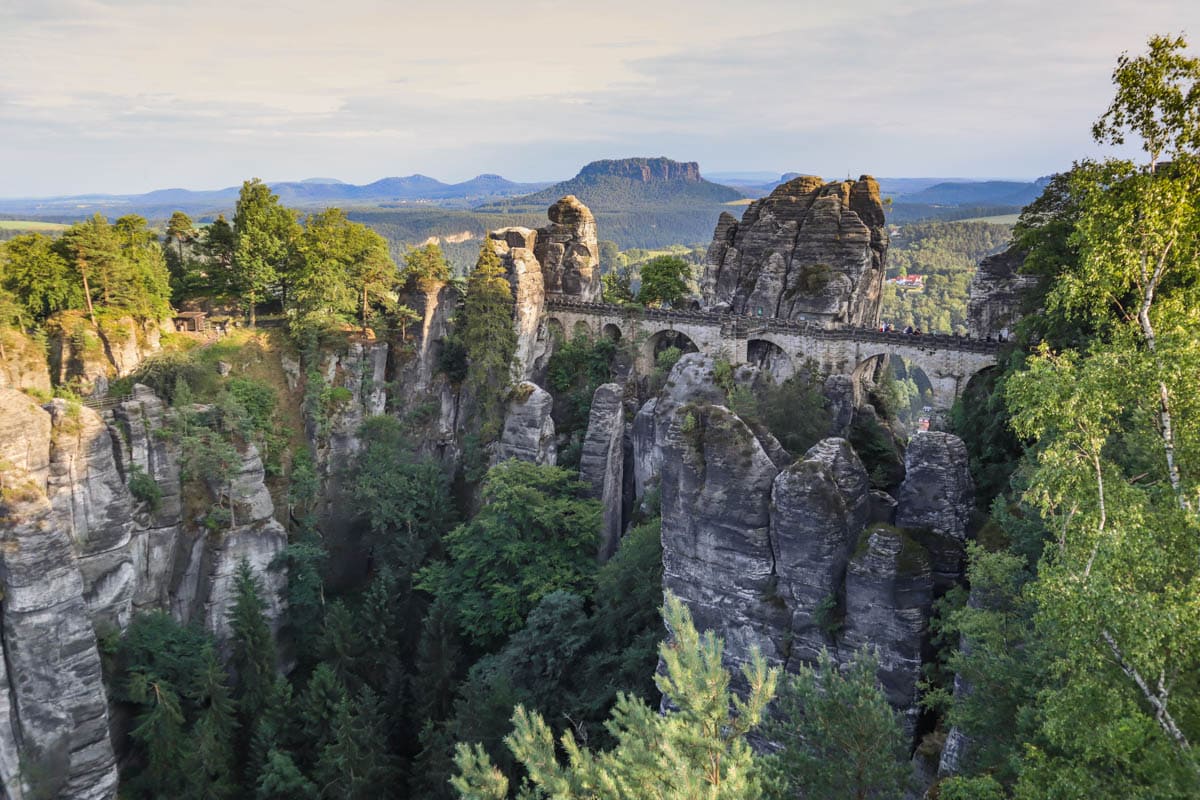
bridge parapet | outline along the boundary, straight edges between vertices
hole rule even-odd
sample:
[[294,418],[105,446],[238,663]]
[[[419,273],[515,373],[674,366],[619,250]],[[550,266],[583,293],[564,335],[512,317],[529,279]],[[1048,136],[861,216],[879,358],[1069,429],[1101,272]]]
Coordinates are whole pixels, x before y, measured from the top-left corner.
[[916,348],[932,350],[952,350],[992,354],[998,353],[1005,344],[947,334],[907,334],[897,331],[880,331],[874,328],[848,326],[826,327],[809,321],[715,313],[693,310],[642,308],[604,303],[591,303],[559,297],[547,297],[544,308],[548,311],[561,311],[596,317],[620,317],[629,319],[721,327],[723,335],[735,338],[744,338],[771,332],[825,340],[883,343],[895,347]]

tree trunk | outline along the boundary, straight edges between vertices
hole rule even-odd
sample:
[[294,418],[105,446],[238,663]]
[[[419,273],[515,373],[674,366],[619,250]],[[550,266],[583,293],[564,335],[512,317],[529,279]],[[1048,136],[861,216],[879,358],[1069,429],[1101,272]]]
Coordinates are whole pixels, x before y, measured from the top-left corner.
[[249,325],[252,329],[256,328],[256,303],[251,299],[248,304],[249,310]]
[[82,278],[86,304],[89,316],[93,325],[98,327],[90,294],[90,288],[88,278],[86,262],[80,259],[80,270]]
[[365,283],[362,292],[362,329],[364,336],[367,329],[368,295]]

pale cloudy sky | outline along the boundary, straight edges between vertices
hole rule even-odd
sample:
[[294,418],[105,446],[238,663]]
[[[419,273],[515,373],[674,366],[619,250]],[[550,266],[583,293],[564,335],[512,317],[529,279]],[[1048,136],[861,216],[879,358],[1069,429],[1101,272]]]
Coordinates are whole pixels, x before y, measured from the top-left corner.
[[391,0],[0,0],[0,196],[142,191],[162,187],[218,188],[255,175],[274,181],[326,175],[357,183],[419,171],[451,182],[489,171],[517,180],[560,179],[594,159],[653,154],[700,162],[702,170],[804,171],[834,177],[869,172],[883,176],[1034,176],[1058,170],[1092,150],[1087,131],[1110,97],[1109,77],[1118,52],[1141,49],[1150,32],[1187,33],[1200,51],[1200,3],[1195,0],[747,0]]

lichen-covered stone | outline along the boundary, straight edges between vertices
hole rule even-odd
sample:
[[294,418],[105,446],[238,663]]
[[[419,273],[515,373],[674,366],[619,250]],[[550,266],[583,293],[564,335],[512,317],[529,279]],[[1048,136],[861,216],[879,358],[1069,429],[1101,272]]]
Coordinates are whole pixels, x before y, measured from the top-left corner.
[[863,175],[857,182],[845,181],[825,184],[815,176],[802,176],[777,186],[768,197],[752,202],[739,223],[727,214],[720,218],[707,254],[701,285],[705,305],[729,309],[735,313],[870,326],[878,320],[888,240],[878,185],[872,177]]

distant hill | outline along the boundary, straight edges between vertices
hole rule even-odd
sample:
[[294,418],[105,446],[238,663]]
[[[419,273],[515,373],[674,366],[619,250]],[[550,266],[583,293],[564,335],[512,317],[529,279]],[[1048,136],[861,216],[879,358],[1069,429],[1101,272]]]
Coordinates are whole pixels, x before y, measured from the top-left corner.
[[[316,178],[299,181],[268,183],[284,204],[302,209],[334,205],[386,207],[391,204],[430,203],[452,207],[466,207],[502,197],[527,194],[544,188],[548,183],[516,183],[494,174],[484,174],[460,183],[448,184],[425,175],[416,174],[402,177],[387,177],[362,186],[346,183],[330,178]],[[200,191],[178,188],[163,189],[135,195],[111,195],[103,194],[37,198],[0,199],[0,214],[33,216],[61,220],[78,219],[97,212],[110,216],[135,213],[154,219],[168,217],[175,209],[200,216],[232,211],[241,186],[230,186],[223,189]]]
[[1038,197],[1048,182],[1049,178],[1041,178],[1031,182],[1007,181],[943,182],[919,190],[896,195],[896,203],[962,206],[966,205],[989,206],[1024,206]]
[[648,207],[665,212],[698,207],[712,207],[743,198],[743,194],[735,189],[705,180],[701,175],[697,162],[679,162],[662,157],[606,160],[589,163],[573,178],[532,194],[485,204],[480,210],[513,212],[545,209],[563,196],[573,193],[595,213],[625,211]]

